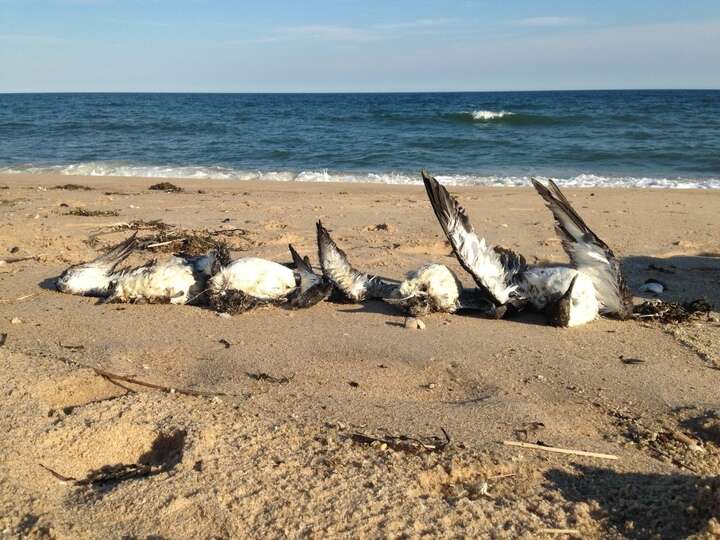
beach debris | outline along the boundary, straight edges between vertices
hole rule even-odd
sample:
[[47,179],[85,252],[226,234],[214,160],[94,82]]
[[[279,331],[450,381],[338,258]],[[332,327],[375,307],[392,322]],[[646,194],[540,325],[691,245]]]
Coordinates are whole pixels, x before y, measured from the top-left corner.
[[713,308],[705,299],[697,299],[692,301],[683,303],[676,303],[664,302],[659,300],[651,301],[646,301],[634,308],[634,315],[636,319],[645,319],[656,320],[662,323],[680,323],[697,319],[702,316],[708,316]]
[[521,436],[526,440],[532,436],[536,435],[537,433],[545,428],[545,423],[538,421],[534,421],[532,422],[528,422],[518,429],[514,430],[515,436]]
[[451,438],[444,428],[440,428],[443,434],[443,438],[435,436],[425,437],[412,437],[404,435],[392,436],[393,435],[381,436],[375,436],[357,432],[348,434],[348,438],[359,444],[363,444],[378,448],[382,450],[389,448],[395,451],[399,451],[414,454],[442,452],[446,449],[451,442]]
[[10,248],[9,251],[12,254],[16,253],[21,249],[18,246],[14,246]]
[[122,464],[106,465],[96,470],[90,471],[86,477],[81,479],[66,476],[59,473],[42,463],[37,464],[50,473],[56,479],[63,483],[81,486],[95,485],[113,482],[119,482],[130,479],[151,476],[163,472],[165,469],[161,466],[154,466],[143,464]]
[[407,329],[416,330],[424,330],[426,327],[425,323],[420,319],[413,317],[405,317],[404,327]]
[[647,269],[667,274],[675,274],[674,266],[671,268],[662,267],[651,263],[651,264],[648,265]]
[[120,215],[119,210],[93,210],[77,207],[70,210],[64,215],[68,215],[86,217],[115,217]]
[[41,256],[37,256],[16,257],[12,258],[7,258],[0,260],[0,266],[7,264],[11,264],[30,260],[38,260]]
[[41,463],[37,464],[47,471],[55,478],[63,483],[67,483],[77,486],[95,486],[110,483],[118,483],[126,480],[151,476],[171,470],[181,461],[187,432],[183,430],[175,430],[169,433],[159,433],[153,442],[151,450],[139,458],[138,463],[124,464],[111,464],[92,470],[83,478],[79,479],[63,475]]
[[558,447],[548,446],[544,444],[536,444],[518,441],[503,441],[503,445],[507,446],[511,446],[557,453],[582,456],[593,457],[601,459],[616,460],[621,459],[617,456],[612,454],[608,454],[586,451],[562,448]]
[[62,348],[64,348],[73,351],[73,352],[83,350],[85,349],[85,346],[80,344],[81,345],[68,345],[61,343],[63,342],[58,342],[58,345]]
[[580,536],[580,532],[576,529],[566,528],[541,528],[538,532],[542,534],[557,535],[565,535]]
[[623,364],[630,365],[635,365],[640,364],[645,362],[644,360],[637,358],[627,358],[623,356],[625,355],[620,355],[619,358]]
[[148,189],[153,190],[163,191],[167,193],[175,193],[184,192],[183,188],[177,186],[169,182],[162,182],[150,186]]
[[220,344],[224,345],[225,348],[228,349],[232,346],[232,343],[229,341],[223,338],[224,339],[220,339],[219,342]]
[[291,374],[289,377],[287,376],[276,377],[264,372],[254,373],[249,372],[245,374],[250,378],[257,381],[263,381],[276,384],[286,384],[290,382],[295,378],[295,374]]
[[367,231],[373,232],[377,232],[382,231],[386,232],[394,230],[394,227],[386,223],[381,223],[379,224],[371,225],[367,227],[366,228]]
[[358,388],[360,386],[358,382],[354,381],[349,381],[348,384],[353,388]]
[[692,451],[695,452],[705,453],[707,451],[702,446],[700,442],[693,438],[680,431],[672,431],[671,434],[675,440],[684,444]]
[[645,280],[643,285],[639,289],[639,293],[648,292],[654,294],[660,294],[664,292],[667,288],[666,284],[659,280],[652,278]]
[[88,186],[77,184],[71,183],[61,185],[56,185],[50,189],[57,190],[64,190],[85,191],[90,191],[94,188]]
[[4,346],[7,340],[8,334],[6,333],[0,333],[0,347]]
[[[33,293],[29,294],[23,295],[14,299],[6,299],[0,300],[0,305],[7,304],[22,302],[26,300],[28,300],[37,296],[39,296],[39,293]],[[0,263],[2,262],[1,260]]]
[[14,317],[10,319],[10,323],[13,324],[21,324],[24,322],[21,318],[17,317]]

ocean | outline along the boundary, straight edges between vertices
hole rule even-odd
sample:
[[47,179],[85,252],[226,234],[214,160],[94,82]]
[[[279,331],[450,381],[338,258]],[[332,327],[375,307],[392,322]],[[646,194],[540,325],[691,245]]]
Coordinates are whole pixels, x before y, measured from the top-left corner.
[[563,185],[630,187],[720,188],[720,91],[560,91],[544,92],[321,94],[0,94],[0,172],[34,173],[254,180],[420,183],[419,171],[424,167],[448,185],[526,186],[530,177],[555,178]]

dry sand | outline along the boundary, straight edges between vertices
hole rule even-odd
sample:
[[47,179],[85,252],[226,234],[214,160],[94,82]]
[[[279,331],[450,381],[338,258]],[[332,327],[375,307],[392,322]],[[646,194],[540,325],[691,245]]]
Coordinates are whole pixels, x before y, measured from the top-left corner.
[[[579,329],[555,329],[533,314],[501,322],[469,316],[432,315],[424,331],[404,329],[402,316],[379,302],[356,305],[323,303],[309,310],[262,309],[228,319],[199,307],[159,305],[97,305],[95,300],[55,293],[51,282],[66,266],[95,257],[100,249],[122,239],[128,231],[111,232],[114,224],[157,219],[184,229],[235,230],[227,236],[237,256],[252,254],[286,262],[288,241],[315,260],[314,221],[321,218],[358,267],[395,278],[429,260],[448,265],[463,275],[445,243],[421,186],[181,181],[182,194],[147,190],[154,180],[54,176],[0,175],[0,258],[14,262],[0,263],[0,334],[8,334],[1,348],[0,535],[68,538],[385,537],[558,537],[545,529],[570,529],[570,535],[587,538],[710,537],[720,531],[720,332],[717,314],[681,325],[600,320]],[[567,195],[595,231],[619,253],[633,290],[651,276],[667,283],[666,301],[702,298],[720,306],[720,191],[575,189]],[[524,253],[529,260],[566,260],[541,200],[529,189],[455,188],[477,228],[491,240]],[[443,452],[408,452],[354,441],[349,434],[442,436],[441,427],[453,438]],[[58,480],[40,463],[64,476],[80,478],[105,465],[148,463],[156,475],[82,487]],[[109,382],[83,366],[97,367],[160,385],[229,394],[222,397],[195,397]],[[503,439],[615,454],[615,461],[502,446]],[[114,217],[67,215],[72,208],[118,211]],[[91,190],[51,189],[67,182],[89,186]],[[258,379],[260,373],[291,379],[283,383]],[[154,255],[140,252],[128,262],[139,263]]]

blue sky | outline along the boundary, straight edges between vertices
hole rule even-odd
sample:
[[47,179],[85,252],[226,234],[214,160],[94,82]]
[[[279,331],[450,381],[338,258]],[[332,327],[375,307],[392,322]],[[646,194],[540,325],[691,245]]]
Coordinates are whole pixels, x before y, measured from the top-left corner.
[[556,1],[406,0],[292,0],[256,2],[217,0],[0,0],[0,91],[386,91],[650,88],[720,88],[720,0],[608,0],[601,2]]

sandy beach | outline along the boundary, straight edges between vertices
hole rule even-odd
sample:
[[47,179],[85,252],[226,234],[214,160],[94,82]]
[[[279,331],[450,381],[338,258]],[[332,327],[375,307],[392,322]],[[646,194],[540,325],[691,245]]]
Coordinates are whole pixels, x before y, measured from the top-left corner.
[[[252,255],[289,262],[288,242],[317,263],[314,224],[320,218],[357,267],[395,279],[431,260],[450,266],[470,285],[446,243],[421,186],[172,180],[184,190],[176,194],[147,189],[159,179],[0,174],[0,323],[0,407],[0,535],[58,538],[426,537],[577,538],[714,537],[720,527],[720,190],[570,189],[566,195],[591,227],[620,255],[632,291],[652,277],[666,283],[665,301],[708,300],[717,311],[683,324],[602,319],[577,329],[555,329],[533,313],[509,320],[439,314],[425,318],[425,330],[405,329],[403,315],[379,301],[358,305],[325,302],[303,312],[269,307],[227,319],[199,306],[98,304],[96,299],[59,294],[52,281],[67,266],[93,258],[140,226],[139,236],[154,234],[146,224],[156,219],[181,231],[205,232],[227,240],[235,257]],[[522,252],[529,261],[567,261],[546,208],[532,188],[450,188],[467,209],[477,231],[496,243]],[[106,465],[147,464],[147,476],[79,486],[50,473],[79,480]],[[106,380],[93,367],[168,388],[208,392],[205,397]],[[504,440],[615,455],[616,460],[502,445]],[[451,443],[394,443],[391,436],[444,438],[444,429]],[[161,254],[144,251],[131,256],[127,264],[140,264]],[[70,183],[89,189],[56,189]],[[386,440],[372,444],[358,434]]]

